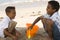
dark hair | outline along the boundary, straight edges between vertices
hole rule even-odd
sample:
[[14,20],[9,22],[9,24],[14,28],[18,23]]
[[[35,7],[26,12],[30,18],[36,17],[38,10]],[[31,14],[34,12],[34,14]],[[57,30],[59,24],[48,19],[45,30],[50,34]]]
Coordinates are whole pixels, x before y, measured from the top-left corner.
[[5,10],[6,14],[7,12],[11,12],[11,10],[15,10],[15,7],[11,6],[8,6]]
[[51,1],[47,2],[52,6],[53,9],[56,9],[55,13],[56,12],[58,11],[60,6],[59,7],[59,2],[57,1]]

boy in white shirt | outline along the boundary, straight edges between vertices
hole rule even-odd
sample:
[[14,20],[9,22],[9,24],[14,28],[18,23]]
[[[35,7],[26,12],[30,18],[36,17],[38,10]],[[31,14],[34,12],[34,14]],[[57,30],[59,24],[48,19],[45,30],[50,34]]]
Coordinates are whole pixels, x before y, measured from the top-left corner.
[[15,7],[11,6],[8,6],[5,10],[7,16],[3,18],[1,22],[0,23],[0,37],[4,37],[7,36],[13,38],[13,40],[17,40],[17,37],[21,34],[15,30],[17,29],[14,30],[16,34],[14,35],[9,32],[8,29],[9,22],[10,22],[15,18],[16,14]]
[[59,7],[59,3],[56,1],[49,1],[48,3],[47,10],[47,14],[39,17],[36,19],[30,27],[30,28],[27,29],[32,29],[35,24],[40,20],[42,20],[42,22],[44,26],[44,28],[48,34],[51,39],[56,40],[60,40],[60,15],[58,13]]

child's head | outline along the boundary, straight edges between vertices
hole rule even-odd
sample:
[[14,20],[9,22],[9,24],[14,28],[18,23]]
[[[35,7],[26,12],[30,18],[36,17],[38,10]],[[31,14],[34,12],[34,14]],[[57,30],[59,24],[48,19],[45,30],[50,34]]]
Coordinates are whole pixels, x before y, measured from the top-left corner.
[[6,14],[10,19],[14,19],[16,15],[15,7],[11,6],[8,6],[5,10]]
[[47,8],[47,12],[50,16],[51,15],[59,10],[59,3],[56,1],[49,1],[48,4]]

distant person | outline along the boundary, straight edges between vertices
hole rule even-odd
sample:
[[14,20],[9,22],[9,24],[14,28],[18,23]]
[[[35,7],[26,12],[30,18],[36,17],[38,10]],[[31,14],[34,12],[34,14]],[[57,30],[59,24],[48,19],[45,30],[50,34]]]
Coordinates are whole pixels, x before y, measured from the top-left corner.
[[[17,40],[17,38],[20,34],[15,28],[14,31],[13,31],[12,32],[11,34],[8,30],[8,26],[11,21],[15,18],[16,14],[15,7],[11,6],[8,6],[5,10],[6,14],[6,18],[5,16],[0,23],[0,37],[10,37],[14,40]],[[16,35],[12,34],[12,33],[14,32],[15,34]],[[3,15],[3,14],[2,13],[2,15]]]
[[46,31],[51,39],[56,40],[60,40],[60,16],[58,12],[59,10],[59,2],[55,1],[49,1],[47,7],[46,12],[47,10],[47,14],[39,17],[36,19],[30,27],[30,28],[27,29],[32,29],[35,24],[40,20],[42,20],[42,22],[44,26],[45,31]]

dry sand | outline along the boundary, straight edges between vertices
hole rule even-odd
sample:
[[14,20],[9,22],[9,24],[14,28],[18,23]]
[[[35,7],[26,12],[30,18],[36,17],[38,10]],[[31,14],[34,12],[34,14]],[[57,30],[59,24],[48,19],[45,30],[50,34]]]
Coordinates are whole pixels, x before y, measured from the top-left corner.
[[[40,28],[36,34],[33,38],[29,39],[26,37],[26,31],[25,33],[26,29],[27,28],[21,27],[20,28],[16,28],[21,34],[20,38],[18,39],[21,40],[49,40],[49,38],[46,32],[45,32],[43,28]],[[11,38],[0,38],[0,40],[11,40]]]

